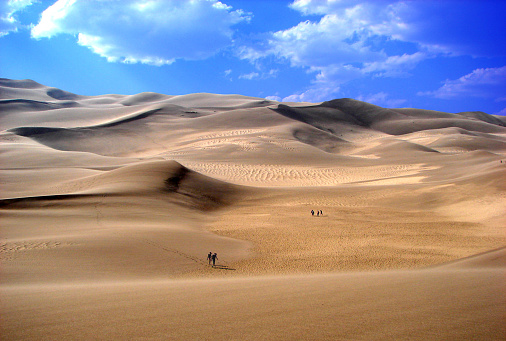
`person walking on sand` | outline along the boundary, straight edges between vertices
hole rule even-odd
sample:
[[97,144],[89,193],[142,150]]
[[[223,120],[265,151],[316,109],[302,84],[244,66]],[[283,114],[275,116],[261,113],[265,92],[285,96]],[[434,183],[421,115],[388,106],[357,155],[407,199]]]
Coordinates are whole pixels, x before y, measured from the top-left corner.
[[313,217],[314,215],[314,210],[311,210],[311,213]]
[[212,258],[213,267],[215,266],[216,262],[217,258],[218,260],[217,253],[213,253],[215,254],[212,254],[211,258]]
[[207,256],[208,261],[209,265],[211,264],[212,254],[212,252],[209,252]]

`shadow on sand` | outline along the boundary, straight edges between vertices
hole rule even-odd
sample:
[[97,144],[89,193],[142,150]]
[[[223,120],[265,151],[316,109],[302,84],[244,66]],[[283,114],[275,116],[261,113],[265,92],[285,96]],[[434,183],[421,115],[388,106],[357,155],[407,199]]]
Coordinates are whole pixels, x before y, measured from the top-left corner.
[[228,267],[229,266],[223,265],[213,265],[212,267],[216,269],[228,270],[235,271],[236,269]]

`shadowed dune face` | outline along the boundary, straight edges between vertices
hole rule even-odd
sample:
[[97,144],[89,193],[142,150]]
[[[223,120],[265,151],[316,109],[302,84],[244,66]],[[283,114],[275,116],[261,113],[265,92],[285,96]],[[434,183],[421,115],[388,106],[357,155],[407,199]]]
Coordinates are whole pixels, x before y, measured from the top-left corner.
[[[156,94],[81,96],[25,80],[0,79],[0,260],[3,272],[0,287],[5,312],[0,332],[9,339],[76,339],[133,337],[159,339],[388,339],[501,339],[504,305],[497,298],[504,286],[506,128],[504,118],[479,112],[447,113],[417,109],[389,109],[350,99],[339,99],[318,104],[281,103],[237,95],[191,94],[178,97]],[[208,323],[209,310],[224,319],[222,324]],[[217,265],[212,267],[206,257],[209,252],[218,252]]]
[[[202,252],[210,245],[228,250],[230,260],[244,257],[249,247],[247,242],[215,236],[203,229],[201,225],[207,225],[212,212],[231,204],[242,191],[240,187],[212,179],[194,172],[173,161],[151,161],[99,171],[87,176],[66,181],[54,181],[53,185],[32,193],[54,193],[28,196],[0,200],[0,209],[2,213],[2,242],[0,250],[2,259],[2,279],[3,283],[29,282],[45,280],[51,281],[93,279],[122,277],[132,278],[165,274],[173,276],[196,270],[205,265]],[[27,262],[21,269],[17,267],[18,262]]]

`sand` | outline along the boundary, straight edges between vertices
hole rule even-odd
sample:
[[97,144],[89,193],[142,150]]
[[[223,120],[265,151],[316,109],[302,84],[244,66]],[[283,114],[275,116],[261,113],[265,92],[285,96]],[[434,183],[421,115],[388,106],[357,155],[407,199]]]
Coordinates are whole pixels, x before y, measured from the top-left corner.
[[[505,208],[506,126],[504,118],[479,112],[447,113],[416,109],[387,109],[347,98],[318,104],[281,103],[237,95],[196,94],[175,96],[156,94],[81,96],[33,82],[2,79],[0,83],[0,186],[1,336],[7,340],[157,339],[162,340],[213,339],[275,340],[398,339],[505,339]],[[209,251],[218,253],[218,267],[210,267],[205,257]],[[311,210],[324,212],[320,215],[311,215]]]

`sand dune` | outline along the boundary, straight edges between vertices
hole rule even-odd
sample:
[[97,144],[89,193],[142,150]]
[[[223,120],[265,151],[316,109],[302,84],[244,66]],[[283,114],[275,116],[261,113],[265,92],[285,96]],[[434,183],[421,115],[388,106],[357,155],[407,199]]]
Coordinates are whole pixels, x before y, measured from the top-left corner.
[[[319,339],[504,339],[504,288],[506,120],[480,112],[448,113],[410,108],[388,109],[348,98],[319,103],[284,103],[237,95],[195,94],[172,96],[147,92],[135,95],[82,96],[27,80],[0,79],[0,243],[2,314],[0,332],[5,340],[30,339],[270,339],[274,340]],[[218,267],[210,267],[205,257],[210,251],[219,253]]]

